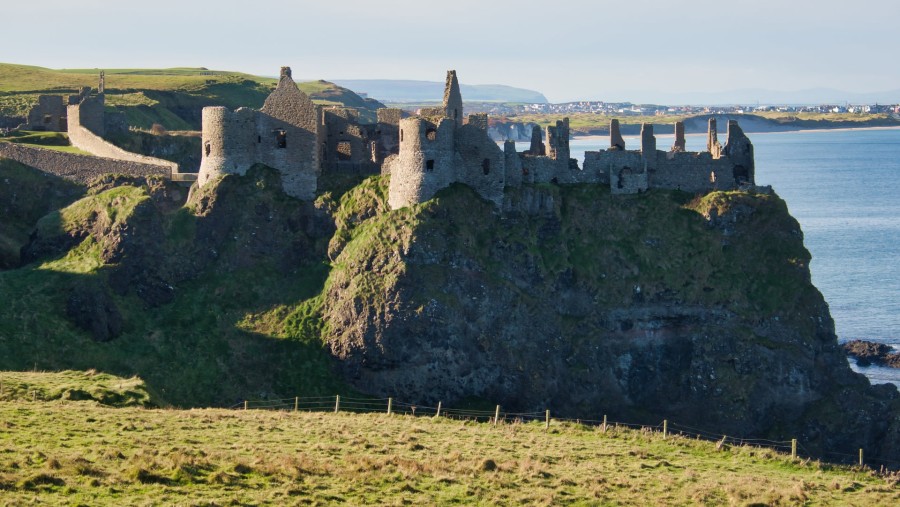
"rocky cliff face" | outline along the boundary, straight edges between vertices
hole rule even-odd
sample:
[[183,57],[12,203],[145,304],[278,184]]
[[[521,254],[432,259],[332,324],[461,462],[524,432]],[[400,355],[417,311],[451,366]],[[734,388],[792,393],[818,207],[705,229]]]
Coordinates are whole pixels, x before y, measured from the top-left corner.
[[335,263],[322,309],[329,333],[324,337],[346,376],[360,388],[377,395],[449,403],[474,395],[522,412],[548,409],[570,417],[597,418],[606,413],[623,420],[659,423],[663,418],[732,435],[800,438],[808,449],[852,451],[860,446],[885,456],[899,449],[896,388],[871,388],[863,377],[852,372],[837,343],[827,304],[810,282],[807,253],[799,226],[778,197],[770,193],[715,193],[695,199],[680,193],[652,192],[635,196],[612,196],[602,188],[545,186],[508,195],[504,214],[498,214],[466,187],[456,187],[415,208],[380,214],[359,223],[341,223],[331,250]]
[[[0,288],[17,302],[0,311],[0,368],[93,369],[141,375],[168,400],[182,405],[231,403],[237,395],[254,398],[333,393],[343,388],[329,371],[321,343],[333,359],[334,372],[364,393],[448,406],[473,397],[517,411],[549,410],[562,416],[596,419],[606,414],[618,420],[656,424],[663,419],[734,436],[800,439],[806,451],[853,453],[862,446],[867,456],[891,459],[900,451],[900,399],[894,386],[875,386],[851,371],[837,342],[826,302],[811,283],[802,232],[782,201],[769,191],[714,193],[701,197],[663,190],[619,197],[598,186],[532,185],[506,193],[501,213],[466,186],[452,186],[427,203],[392,211],[386,206],[388,177],[330,183],[314,204],[284,196],[276,172],[258,167],[243,177],[231,176],[193,193],[183,209],[176,188],[147,181],[100,181],[84,199],[42,219],[23,253],[27,261],[47,262],[0,274]],[[44,311],[38,320],[17,307]]]

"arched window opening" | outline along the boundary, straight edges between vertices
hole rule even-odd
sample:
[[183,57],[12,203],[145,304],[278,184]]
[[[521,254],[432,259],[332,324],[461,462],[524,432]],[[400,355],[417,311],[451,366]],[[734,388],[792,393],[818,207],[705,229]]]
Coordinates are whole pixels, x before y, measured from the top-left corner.
[[482,167],[483,173],[484,175],[488,175],[490,172],[490,159],[486,158],[485,158],[482,163]]
[[426,161],[426,171],[433,171],[435,163],[436,162],[432,159],[430,159]]
[[436,140],[436,129],[431,127],[429,127],[426,131],[426,137],[429,141],[433,141]]

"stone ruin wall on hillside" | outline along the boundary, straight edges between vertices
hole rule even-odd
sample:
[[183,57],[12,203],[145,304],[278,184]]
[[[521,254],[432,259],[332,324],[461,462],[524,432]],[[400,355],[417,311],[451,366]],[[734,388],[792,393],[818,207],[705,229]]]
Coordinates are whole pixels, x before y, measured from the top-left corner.
[[[317,106],[295,85],[289,67],[282,67],[279,83],[260,109],[211,107],[203,108],[202,159],[198,182],[201,186],[220,174],[243,174],[257,162],[279,170],[286,194],[306,200],[314,199],[322,171],[364,174],[390,173],[389,203],[393,209],[429,200],[439,191],[457,182],[470,186],[485,199],[501,208],[505,188],[537,183],[608,185],[614,194],[631,194],[654,188],[677,189],[692,192],[731,189],[754,184],[753,146],[735,121],[729,121],[726,146],[719,144],[715,119],[710,119],[706,152],[685,152],[683,123],[675,124],[676,143],[666,151],[658,149],[652,125],[643,125],[639,149],[627,150],[616,119],[611,122],[609,149],[586,152],[582,165],[570,156],[568,118],[547,127],[543,133],[535,127],[529,149],[519,153],[511,140],[500,148],[488,135],[488,117],[483,114],[463,116],[463,103],[455,70],[447,73],[443,105],[421,110],[418,116],[405,118],[399,109],[379,109],[375,125],[361,125],[356,109]],[[103,73],[96,96],[87,88],[69,98],[69,107],[62,113],[61,97],[42,96],[29,119],[50,128],[66,123],[73,146],[123,164],[96,162],[96,167],[116,166],[115,172],[129,172],[127,162],[145,172],[144,166],[156,166],[151,173],[179,175],[177,163],[127,152],[102,139],[106,132],[124,124],[105,110]]]
[[[658,150],[652,124],[643,124],[639,150],[627,150],[616,119],[610,123],[610,148],[603,150],[586,152],[582,167],[570,157],[568,120],[564,119],[546,128],[545,136],[536,128],[529,149],[519,154],[513,141],[506,141],[498,158],[486,145],[492,142],[487,134],[486,119],[476,115],[469,116],[467,123],[459,126],[451,119],[446,107],[426,109],[431,118],[411,118],[401,122],[400,154],[390,165],[391,178],[389,203],[393,209],[429,200],[440,190],[454,183],[468,184],[484,198],[501,206],[504,188],[536,183],[608,185],[612,194],[634,194],[653,188],[674,189],[697,193],[733,189],[754,184],[753,146],[735,121],[729,121],[726,146],[719,144],[715,118],[709,121],[707,152],[685,152],[683,124],[676,124],[676,141],[669,151]],[[478,157],[483,157],[484,174],[480,175],[473,168],[477,166]],[[440,132],[436,137],[428,135],[428,129]]]
[[178,171],[178,163],[129,152],[105,140],[103,136],[114,132],[127,131],[124,113],[108,113],[105,109],[105,74],[101,71],[97,95],[88,87],[82,88],[78,94],[67,96],[68,105],[64,105],[62,95],[41,95],[37,105],[30,111],[27,124],[22,126],[26,129],[67,132],[70,143],[75,147],[91,155],[82,155],[25,146],[0,146],[7,157],[36,168],[81,183],[87,183],[95,177],[105,173],[115,173],[136,176],[160,175],[170,178]]
[[463,116],[463,104],[455,71],[448,71],[443,106],[422,109],[417,116],[403,119],[400,110],[380,109],[375,125],[360,125],[357,112],[349,108],[318,108],[294,83],[286,66],[278,85],[261,110],[214,107],[203,109],[203,158],[199,180],[201,185],[220,174],[244,174],[254,163],[262,163],[281,171],[286,193],[302,199],[313,199],[322,172],[390,173],[389,204],[394,209],[430,200],[438,191],[458,182],[469,186],[500,209],[503,205],[505,188],[537,183],[608,185],[613,194],[633,194],[653,188],[678,189],[694,193],[732,189],[754,184],[753,148],[735,121],[729,121],[726,146],[719,144],[715,119],[710,119],[706,152],[685,152],[683,124],[676,124],[676,142],[669,150],[660,150],[651,124],[643,125],[639,149],[627,150],[616,119],[611,122],[609,149],[586,152],[582,165],[570,155],[568,118],[547,127],[545,131],[534,130],[530,149],[520,153],[513,142],[507,141],[501,149],[488,135],[488,120],[485,114]]
[[159,176],[167,178],[171,177],[171,172],[168,168],[160,166],[131,161],[125,161],[71,153],[8,142],[0,142],[0,157],[10,159],[50,174],[82,184],[88,184],[96,178],[105,174],[123,174],[131,176]]
[[291,77],[291,72],[288,67],[284,67],[277,87],[266,100],[261,110],[241,108],[233,112],[224,107],[205,107],[202,113],[202,158],[198,183],[201,187],[216,176],[227,174],[245,174],[255,163],[261,163],[280,170],[285,192],[300,199],[310,200],[314,198],[321,169],[321,147],[325,137],[320,112],[304,92],[299,90]]
[[[174,162],[129,152],[105,140],[93,130],[84,125],[85,120],[95,128],[104,124],[104,117],[102,109],[97,110],[96,106],[91,106],[85,109],[83,104],[68,106],[68,135],[70,143],[74,146],[95,156],[119,161],[158,166],[170,175],[178,172],[178,164]],[[104,127],[101,131],[106,132]]]

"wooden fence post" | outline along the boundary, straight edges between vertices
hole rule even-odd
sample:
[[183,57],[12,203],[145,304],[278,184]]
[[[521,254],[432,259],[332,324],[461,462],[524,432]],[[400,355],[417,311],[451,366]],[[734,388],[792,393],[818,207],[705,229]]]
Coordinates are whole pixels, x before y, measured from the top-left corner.
[[499,420],[500,409],[500,405],[497,405],[495,410],[495,414],[493,422],[493,425],[496,426]]
[[389,397],[388,399],[387,410],[387,414],[390,415],[392,414],[392,397]]
[[299,397],[295,397],[294,410],[294,412],[297,412],[299,407]]
[[860,448],[859,451],[859,464],[861,467],[864,466],[864,452],[862,448]]
[[340,404],[340,396],[338,395],[336,395],[335,409],[334,412],[337,413],[339,412]]
[[244,400],[244,410],[247,410],[248,408],[248,400]]
[[602,431],[605,433],[607,430],[607,416],[605,413],[603,417],[602,427]]
[[663,439],[665,439],[667,438],[668,422],[669,421],[665,420],[663,422],[663,432],[662,430],[663,435]]
[[798,444],[797,439],[792,439],[791,444],[791,455],[792,459],[796,459],[797,455],[797,446]]
[[440,416],[441,409],[442,407],[442,403],[440,400],[438,403],[436,412],[435,417],[436,418]]
[[549,430],[550,424],[550,410],[546,410],[545,417],[545,421],[546,425],[545,429],[548,430]]

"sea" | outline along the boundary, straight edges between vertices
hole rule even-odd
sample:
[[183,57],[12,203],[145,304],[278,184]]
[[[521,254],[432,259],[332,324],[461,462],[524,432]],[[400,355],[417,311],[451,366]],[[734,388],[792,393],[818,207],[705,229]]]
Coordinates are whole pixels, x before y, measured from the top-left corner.
[[[840,342],[858,339],[884,343],[900,351],[900,129],[886,128],[760,133],[748,133],[755,149],[756,181],[757,185],[770,185],[786,202],[790,212],[799,222],[804,235],[804,243],[812,256],[810,267],[813,284],[821,291],[829,305]],[[900,369],[872,366],[862,368],[849,360],[852,369],[865,375],[873,383],[893,383],[900,386]],[[570,143],[571,156],[583,164],[584,152],[608,148],[608,139],[599,138],[574,138]],[[687,150],[692,151],[706,150],[706,134],[686,135]],[[661,150],[673,144],[673,136],[659,135],[656,141]],[[625,137],[626,147],[635,150],[640,144],[639,137]],[[517,149],[527,149],[527,142]]]

